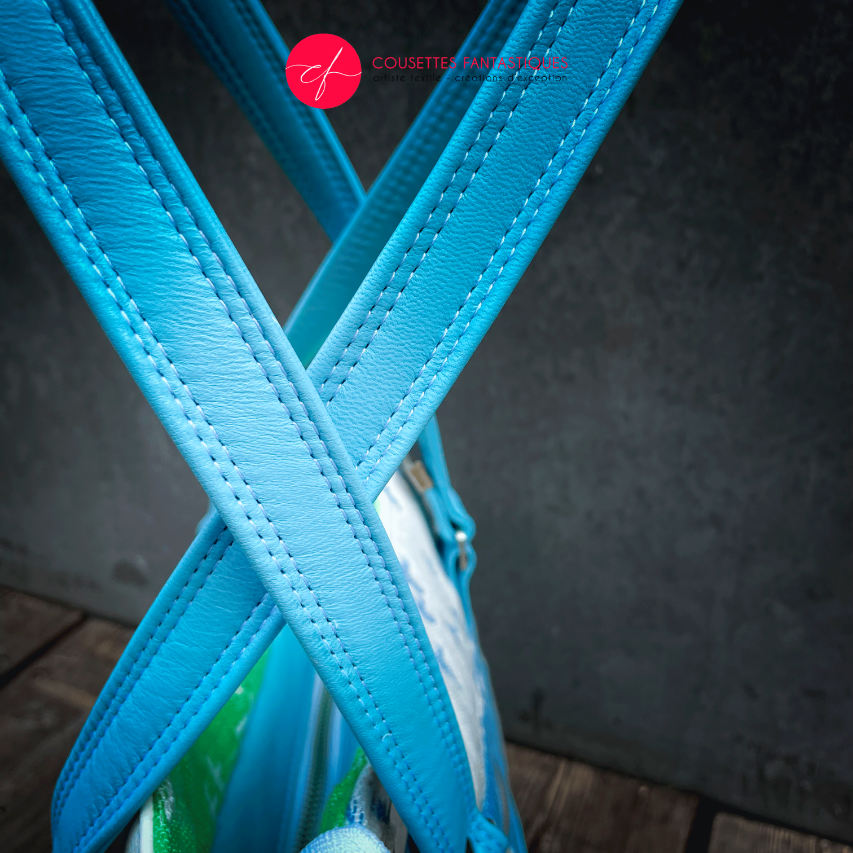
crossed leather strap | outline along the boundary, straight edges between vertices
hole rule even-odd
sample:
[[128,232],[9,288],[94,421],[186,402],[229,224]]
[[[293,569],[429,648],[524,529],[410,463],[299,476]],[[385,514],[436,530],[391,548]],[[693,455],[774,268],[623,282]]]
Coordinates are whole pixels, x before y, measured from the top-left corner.
[[[357,212],[347,220],[359,194],[328,135],[323,150],[335,186],[316,193],[330,234],[347,224],[284,334],[88,0],[11,0],[0,7],[0,153],[104,329],[216,507],[140,626],[95,706],[60,778],[54,801],[54,842],[56,850],[102,850],[137,810],[220,708],[287,620],[363,747],[421,851],[506,848],[500,797],[475,792],[458,725],[425,630],[373,504],[504,303],[573,189],[675,12],[677,2],[577,0],[492,1],[459,54],[491,53],[538,61],[557,56],[571,60],[560,79],[545,83],[527,70],[466,85],[447,75]],[[268,83],[276,44],[256,3],[243,0],[205,4],[180,0],[182,14],[191,15],[234,86],[249,65]],[[295,119],[274,98],[258,106],[258,88],[244,87],[242,99],[256,110],[270,139]],[[212,23],[240,9],[243,30],[226,50]]]

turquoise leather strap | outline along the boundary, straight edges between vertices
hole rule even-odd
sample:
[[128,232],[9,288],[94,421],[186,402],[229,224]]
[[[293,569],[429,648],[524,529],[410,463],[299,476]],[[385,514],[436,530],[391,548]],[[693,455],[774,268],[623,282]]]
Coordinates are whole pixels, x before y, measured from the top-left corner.
[[364,198],[363,188],[325,113],[307,106],[294,97],[286,83],[285,72],[288,50],[259,0],[169,0],[169,4],[208,62],[228,88],[332,240],[336,239]]
[[[459,81],[454,73],[446,73],[436,86],[417,118],[370,189],[364,203],[333,247],[299,301],[285,327],[289,339],[306,364],[310,362],[331,331],[442,153],[481,85],[481,76],[469,74]],[[464,57],[499,55],[527,0],[490,0],[456,54],[457,64],[461,69]]]
[[[249,561],[289,622],[389,789],[415,838],[424,850],[459,850],[466,836],[474,799],[459,734],[440,674],[418,614],[380,524],[330,420],[297,359],[90,6],[84,3],[46,4],[6,3],[0,18],[4,158],[123,359],[213,500]],[[134,767],[106,767],[112,778],[58,789],[55,843],[59,849],[99,849],[119,828],[125,806],[124,792],[148,773],[157,755],[152,753]],[[13,37],[13,23],[26,32],[26,57]],[[181,731],[175,718],[168,728]]]
[[[321,388],[350,453],[369,480],[368,494],[374,493],[418,428],[412,426],[433,408],[523,268],[544,232],[542,223],[556,215],[673,12],[676,4],[580,2],[576,4],[531,4],[515,31],[504,55],[557,55],[557,49],[578,60],[566,73],[567,80],[554,87],[515,80],[508,86],[488,83],[479,94],[458,133],[379,260],[363,288],[311,368],[313,381]],[[211,583],[224,565],[217,562],[216,521],[211,521],[194,556],[208,556],[200,593],[163,621],[177,632],[203,592],[225,588]],[[250,658],[263,640],[250,640],[241,620],[227,617],[228,633],[219,632],[219,624],[206,626],[214,634],[195,644],[199,654],[193,665],[201,665],[213,649],[228,654],[243,641]],[[144,762],[156,750],[158,760],[175,743],[160,735],[151,744],[143,733],[139,759]],[[261,638],[273,632],[249,595],[244,615],[260,621]],[[206,683],[188,699],[207,709],[217,701]],[[88,774],[93,796],[103,797],[101,779]],[[400,358],[400,365],[378,364],[373,354],[381,350],[384,358]],[[365,402],[382,401],[379,412],[362,412]],[[140,792],[162,769],[162,764],[137,787]],[[452,262],[453,240],[461,260],[457,267]],[[493,206],[488,195],[507,196]],[[555,98],[533,98],[545,89]],[[243,665],[238,656],[229,672]],[[436,299],[427,299],[432,285]]]
[[483,85],[448,147],[308,371],[337,424],[345,446],[363,448],[353,459],[368,486],[385,481],[407,452],[516,284],[586,167],[672,17],[678,3],[654,0],[580,0],[574,3],[530,3],[503,52],[506,57],[525,57],[529,63],[558,62],[553,82],[537,81],[535,74]]
[[[110,777],[102,769],[120,757],[124,766],[131,767],[154,755],[150,771],[124,792],[125,804],[121,814],[131,815],[194,740],[279,630],[282,621],[272,602],[251,571],[236,574],[241,555],[230,534],[218,519],[208,520],[194,544],[139,627],[86,724],[60,782],[59,789],[100,785]],[[477,37],[472,46],[488,50],[498,20],[506,28],[506,4],[496,4],[495,15],[483,15],[477,29],[491,35]],[[153,705],[147,698],[154,692],[160,701]],[[294,328],[313,320],[305,315]],[[225,646],[216,647],[221,636]]]
[[[607,66],[607,61],[609,60],[613,50],[615,46],[618,42],[620,40],[616,39],[615,38],[613,43],[610,47],[611,54],[609,54],[601,60],[601,65],[602,69],[606,68]],[[630,19],[625,19],[624,23],[626,27],[630,23]],[[541,30],[545,30],[548,28],[540,26],[538,30],[537,28],[537,33]],[[634,52],[635,57],[636,56],[642,56],[642,54],[637,53],[636,49]],[[501,96],[498,93],[495,97],[499,100]],[[650,48],[650,45],[646,50],[646,55],[651,48]],[[464,159],[464,152],[459,156],[463,159]],[[595,108],[596,107],[593,107],[589,109],[591,113]],[[660,30],[655,34],[658,36],[660,35]],[[591,82],[591,84],[595,82],[594,78]],[[495,133],[499,132],[496,129]],[[623,91],[623,98],[625,93]],[[590,154],[585,155],[588,157],[589,155]],[[611,113],[611,118],[612,116],[612,111]],[[250,610],[246,612],[250,612],[251,609]],[[626,79],[628,78],[624,78],[622,79]],[[576,180],[576,175],[575,178]],[[214,646],[215,648],[215,643]]]

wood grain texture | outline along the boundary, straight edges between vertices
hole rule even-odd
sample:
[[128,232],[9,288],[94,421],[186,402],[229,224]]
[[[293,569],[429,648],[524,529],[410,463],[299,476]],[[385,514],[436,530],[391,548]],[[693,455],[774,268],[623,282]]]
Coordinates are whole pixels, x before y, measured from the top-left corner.
[[683,853],[697,805],[695,796],[664,787],[650,784],[563,758],[508,744],[508,754],[513,789],[524,826],[530,853],[600,853],[606,851],[625,853]]
[[20,668],[70,628],[82,621],[83,617],[80,611],[6,588],[0,587],[0,686],[9,680]]
[[719,814],[714,822],[708,853],[853,853],[853,848],[843,844],[835,843],[809,835],[727,814]]
[[0,837],[5,852],[50,850],[50,802],[55,781],[84,719],[130,636],[129,630],[99,619],[87,619],[0,691]]
[[[0,597],[0,611],[4,618],[0,641],[0,658],[20,670],[0,691],[0,848],[11,853],[50,849],[49,811],[53,787],[70,748],[96,696],[129,639],[130,631],[107,621],[83,617],[77,612],[14,593]],[[724,813],[715,817],[708,844],[706,832],[689,838],[699,802],[696,796],[523,747],[507,745],[513,787],[531,853],[687,853],[688,838],[692,853],[853,853],[851,847]],[[120,837],[110,849],[122,852],[124,842]],[[30,638],[26,642],[15,634],[23,632]]]

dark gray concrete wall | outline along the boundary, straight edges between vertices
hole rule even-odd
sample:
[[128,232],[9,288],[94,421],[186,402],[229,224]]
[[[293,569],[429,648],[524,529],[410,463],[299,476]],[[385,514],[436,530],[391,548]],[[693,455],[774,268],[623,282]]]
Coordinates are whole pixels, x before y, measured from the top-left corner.
[[[851,4],[688,2],[547,243],[440,412],[456,484],[479,523],[475,600],[507,732],[511,737],[700,791],[749,811],[853,839],[853,502],[851,498],[851,209]],[[132,621],[138,619],[188,542],[206,503],[5,175],[0,175],[0,351],[4,498],[0,504],[0,580]],[[284,318],[327,248],[321,233],[242,117],[159,3],[102,1],[103,14],[278,315]],[[349,4],[268,3],[288,40],[329,30],[349,38],[361,53],[452,53],[478,11],[477,2],[373,6],[363,1]],[[429,91],[424,84],[382,84],[365,79],[357,96],[331,116],[364,181],[373,179]]]

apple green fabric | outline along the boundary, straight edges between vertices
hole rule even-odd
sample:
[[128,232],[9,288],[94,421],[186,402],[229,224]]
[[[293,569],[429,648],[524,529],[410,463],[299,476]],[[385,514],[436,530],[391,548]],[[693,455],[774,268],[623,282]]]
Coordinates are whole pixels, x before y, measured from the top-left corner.
[[246,721],[261,684],[268,657],[266,652],[215,718],[169,775],[153,794],[152,832],[154,853],[207,853],[213,845],[217,818],[238,753]]

